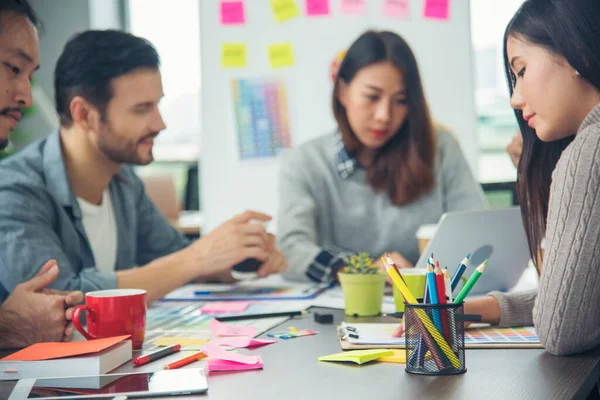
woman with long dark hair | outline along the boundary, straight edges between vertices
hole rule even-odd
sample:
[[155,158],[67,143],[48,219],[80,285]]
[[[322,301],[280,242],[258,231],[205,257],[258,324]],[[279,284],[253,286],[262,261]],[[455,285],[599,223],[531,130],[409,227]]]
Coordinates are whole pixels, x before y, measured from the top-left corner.
[[546,349],[552,354],[565,355],[583,352],[600,344],[600,187],[600,27],[600,2],[596,0],[526,0],[506,28],[504,43],[505,67],[513,106],[523,137],[523,148],[518,167],[518,193],[531,254],[541,277],[538,291],[506,294],[493,292],[487,297],[465,303],[465,312],[481,313],[485,321],[505,326],[534,325]]
[[390,252],[396,264],[402,267],[411,267],[418,259],[418,246],[415,234],[420,225],[437,222],[442,214],[448,211],[485,208],[485,200],[480,186],[473,177],[454,137],[446,129],[434,127],[424,93],[416,60],[407,43],[395,33],[368,31],[360,36],[349,48],[338,70],[333,91],[333,112],[339,127],[335,133],[318,138],[291,151],[282,162],[280,178],[280,208],[278,218],[278,246],[284,253],[290,266],[288,277],[324,282],[335,280],[337,270],[345,264],[344,259],[350,253],[365,251],[378,258],[385,252]]

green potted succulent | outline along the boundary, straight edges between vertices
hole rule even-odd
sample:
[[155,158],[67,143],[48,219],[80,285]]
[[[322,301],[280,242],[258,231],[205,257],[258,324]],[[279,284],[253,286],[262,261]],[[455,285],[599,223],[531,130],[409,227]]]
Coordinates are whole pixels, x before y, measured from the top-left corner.
[[338,278],[344,294],[345,304],[345,314],[351,316],[375,316],[380,314],[384,292],[385,276],[373,262],[373,261],[367,252],[362,252],[349,257],[345,260],[347,264],[338,274]]

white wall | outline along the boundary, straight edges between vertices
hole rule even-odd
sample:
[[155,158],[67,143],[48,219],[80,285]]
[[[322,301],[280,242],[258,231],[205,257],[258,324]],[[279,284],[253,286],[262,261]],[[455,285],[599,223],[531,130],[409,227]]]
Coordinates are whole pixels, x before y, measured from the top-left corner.
[[[457,134],[472,169],[477,172],[477,147],[475,129],[472,54],[470,32],[469,2],[465,0],[451,1],[451,20],[445,22],[424,20],[422,14],[423,0],[410,0],[410,19],[397,20],[381,16],[382,0],[368,0],[368,15],[349,16],[339,14],[339,0],[330,0],[332,16],[311,18],[302,16],[278,25],[275,21],[267,0],[245,0],[247,24],[239,27],[224,27],[219,24],[218,0],[202,0],[201,5],[202,97],[202,201],[207,230],[213,228],[221,222],[246,208],[253,208],[274,214],[277,210],[277,185],[278,159],[240,162],[237,149],[236,128],[231,95],[231,78],[252,76],[281,76],[287,81],[293,145],[298,145],[317,136],[331,132],[335,129],[330,103],[332,86],[329,74],[330,61],[338,51],[349,46],[364,30],[371,28],[392,30],[400,34],[409,42],[418,60],[427,96],[435,119],[451,127]],[[292,41],[297,64],[293,67],[275,71],[269,68],[266,53],[267,45],[281,41]],[[246,70],[224,69],[220,67],[220,54],[222,42],[246,42],[248,55]],[[303,15],[304,1],[295,0]]]
[[53,76],[56,63],[66,43],[74,34],[89,29],[99,29],[118,28],[121,24],[122,19],[120,15],[119,0],[31,0],[31,4],[43,26],[39,33],[40,47],[40,70],[36,72],[35,79],[38,85],[34,90],[34,102],[38,112],[30,118],[23,120],[19,129],[36,137],[43,137],[58,127],[58,119],[55,112],[54,103]]

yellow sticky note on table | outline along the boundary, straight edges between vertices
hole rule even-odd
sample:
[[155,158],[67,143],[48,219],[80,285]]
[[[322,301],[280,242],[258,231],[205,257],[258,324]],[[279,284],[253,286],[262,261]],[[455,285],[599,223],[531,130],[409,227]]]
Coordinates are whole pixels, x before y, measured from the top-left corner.
[[405,348],[400,350],[391,350],[393,353],[393,355],[380,358],[376,360],[382,362],[401,363],[406,363],[406,352]]
[[271,7],[275,16],[276,21],[280,23],[292,18],[299,16],[300,13],[298,8],[296,5],[295,0],[271,0]]
[[246,45],[242,43],[226,43],[222,45],[222,49],[221,58],[223,67],[246,67]]
[[286,43],[274,44],[268,46],[268,52],[271,68],[279,68],[288,66],[292,66],[294,63],[294,58],[293,51],[291,43],[287,42]]
[[171,346],[179,343],[182,347],[198,347],[203,345],[210,340],[208,339],[187,338],[177,337],[160,337],[151,343],[157,346]]
[[374,350],[359,350],[347,351],[326,356],[319,357],[318,360],[321,361],[332,361],[349,362],[353,362],[357,364],[362,364],[371,361],[379,359],[383,357],[389,357],[394,355],[394,352],[391,350],[373,349]]

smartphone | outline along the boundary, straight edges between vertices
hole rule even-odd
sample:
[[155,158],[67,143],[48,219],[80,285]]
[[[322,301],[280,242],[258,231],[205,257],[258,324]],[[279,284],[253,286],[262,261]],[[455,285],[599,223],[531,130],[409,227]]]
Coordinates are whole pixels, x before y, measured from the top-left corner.
[[125,396],[129,399],[134,398],[143,398],[200,394],[204,393],[209,389],[204,369],[200,368],[190,369],[163,370],[155,372],[138,373],[111,374],[92,376],[79,376],[55,378],[34,379],[22,379],[18,381],[8,400],[42,399],[51,400],[84,399],[112,399],[119,396]]

